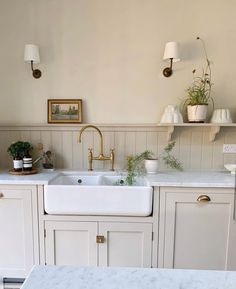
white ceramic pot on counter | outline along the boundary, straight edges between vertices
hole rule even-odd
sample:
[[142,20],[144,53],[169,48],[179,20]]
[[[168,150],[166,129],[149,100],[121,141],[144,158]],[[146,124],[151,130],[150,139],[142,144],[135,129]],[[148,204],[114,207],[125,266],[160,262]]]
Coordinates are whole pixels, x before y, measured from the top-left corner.
[[147,173],[150,174],[156,174],[158,171],[158,159],[146,159],[145,162],[145,168]]

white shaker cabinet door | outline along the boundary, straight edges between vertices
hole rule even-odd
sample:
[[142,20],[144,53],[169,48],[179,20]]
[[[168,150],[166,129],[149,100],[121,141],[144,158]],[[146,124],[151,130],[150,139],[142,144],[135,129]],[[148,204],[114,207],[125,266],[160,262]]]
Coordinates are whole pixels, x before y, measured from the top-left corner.
[[236,222],[233,218],[234,202],[233,190],[229,189],[214,189],[208,188],[204,189],[188,188],[161,188],[160,209],[160,223],[159,256],[158,261],[159,267],[172,268],[197,269],[206,269],[227,270],[236,269],[236,246]]
[[32,192],[36,193],[36,188],[32,187],[28,188],[21,186],[12,186],[0,186],[0,275],[7,277],[24,277],[28,274],[32,267],[37,262],[34,257],[34,243],[33,222],[32,199]]
[[152,224],[146,223],[127,223],[99,222],[99,235],[104,237],[104,242],[99,245],[99,266],[134,267],[151,267],[152,251]]
[[64,265],[87,266],[97,266],[97,246],[96,242],[97,226],[97,222],[83,222],[61,221],[45,221],[45,238],[46,260],[46,265]]

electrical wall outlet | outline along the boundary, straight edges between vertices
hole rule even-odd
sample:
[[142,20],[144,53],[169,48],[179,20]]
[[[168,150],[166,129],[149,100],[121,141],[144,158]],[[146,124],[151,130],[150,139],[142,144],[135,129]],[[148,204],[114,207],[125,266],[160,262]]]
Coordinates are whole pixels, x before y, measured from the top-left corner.
[[236,144],[223,144],[223,153],[236,153]]

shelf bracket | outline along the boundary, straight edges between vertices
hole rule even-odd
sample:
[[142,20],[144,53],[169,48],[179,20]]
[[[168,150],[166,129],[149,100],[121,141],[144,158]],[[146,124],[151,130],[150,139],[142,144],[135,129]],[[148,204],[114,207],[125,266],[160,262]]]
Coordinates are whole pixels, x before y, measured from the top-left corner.
[[210,129],[210,142],[216,141],[215,140],[216,136],[220,131],[220,126],[212,126]]
[[172,135],[174,131],[174,125],[171,125],[167,127],[167,140],[168,142],[171,141]]

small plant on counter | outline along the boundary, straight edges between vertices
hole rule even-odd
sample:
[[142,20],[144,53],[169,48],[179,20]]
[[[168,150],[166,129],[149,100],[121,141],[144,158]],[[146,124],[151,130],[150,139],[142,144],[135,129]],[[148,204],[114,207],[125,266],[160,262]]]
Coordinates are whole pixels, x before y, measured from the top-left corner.
[[7,151],[13,158],[17,157],[21,157],[22,158],[24,154],[24,142],[20,141],[18,141],[13,143],[8,147]]
[[[8,147],[7,151],[13,158],[13,165],[14,171],[18,172],[22,171],[23,167],[24,169],[26,168],[24,164],[24,161],[26,157],[28,162],[30,157],[32,161],[32,159],[29,155],[29,151],[33,149],[32,145],[28,142],[18,141],[13,143]],[[28,168],[29,164],[27,167]],[[32,162],[31,163],[32,165]]]
[[[154,154],[154,153],[148,150],[145,151],[135,156],[131,155],[127,156],[127,161],[126,165],[127,175],[123,184],[126,185],[132,185],[135,183],[135,179],[138,175],[142,175],[146,173],[144,165],[144,161],[152,158]],[[164,152],[160,155],[166,165],[171,168],[174,169],[182,171],[183,169],[181,162],[175,157],[171,154],[171,152],[175,145],[175,144],[174,140],[173,142],[169,142],[167,146],[164,148]],[[117,185],[121,185],[121,181],[118,181]]]
[[18,157],[24,158],[23,157],[27,152],[33,149],[33,146],[28,142],[18,141],[13,143],[8,147],[7,151],[13,158]]
[[128,173],[126,177],[125,182],[128,185],[133,185],[135,181],[135,177],[138,175],[140,175],[144,174],[145,170],[144,169],[144,160],[147,159],[151,158],[153,155],[153,153],[151,151],[147,150],[142,153],[135,156],[131,155],[130,154],[127,158],[127,173]]

